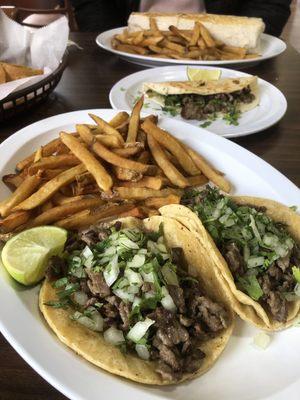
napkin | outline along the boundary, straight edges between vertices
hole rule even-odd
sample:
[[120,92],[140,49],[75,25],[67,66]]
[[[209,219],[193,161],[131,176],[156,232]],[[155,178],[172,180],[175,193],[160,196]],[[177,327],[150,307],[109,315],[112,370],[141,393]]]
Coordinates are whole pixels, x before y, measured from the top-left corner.
[[0,85],[0,100],[4,99],[8,95],[13,92],[22,89],[40,81],[50,74],[58,67],[67,46],[69,33],[68,19],[64,16],[44,27],[40,28],[30,28],[23,26],[7,17],[5,13],[0,9],[0,61],[16,64],[25,65],[35,68],[43,69],[44,74],[1,84]]

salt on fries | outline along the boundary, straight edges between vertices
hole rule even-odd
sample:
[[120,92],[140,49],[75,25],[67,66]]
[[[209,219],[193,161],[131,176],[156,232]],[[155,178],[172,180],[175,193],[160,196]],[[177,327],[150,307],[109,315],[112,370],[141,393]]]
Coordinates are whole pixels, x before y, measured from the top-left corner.
[[[140,113],[143,103],[143,97],[136,104],[130,116],[125,112],[119,112],[109,123],[95,115],[90,115],[95,124],[78,124],[75,132],[61,132],[58,138],[39,148],[32,154],[16,164],[17,173],[3,176],[2,180],[13,193],[0,203],[0,228],[1,236],[27,228],[47,224],[52,224],[69,229],[78,229],[111,218],[117,218],[123,216],[145,217],[159,214],[157,209],[168,204],[179,204],[185,188],[204,185],[210,181],[224,191],[229,192],[232,186],[222,173],[218,171],[200,155],[166,131],[157,126],[157,117],[153,116],[141,118]],[[199,41],[200,29],[191,38],[192,43]]]
[[200,22],[196,22],[193,30],[181,30],[176,27],[171,25],[168,31],[160,31],[157,27],[155,19],[150,18],[150,29],[136,32],[130,32],[126,29],[120,34],[115,35],[112,40],[112,47],[117,50],[128,53],[154,57],[170,58],[175,59],[216,60],[236,60],[259,57],[259,54],[247,54],[246,49],[240,47],[228,46],[212,37],[209,31]]

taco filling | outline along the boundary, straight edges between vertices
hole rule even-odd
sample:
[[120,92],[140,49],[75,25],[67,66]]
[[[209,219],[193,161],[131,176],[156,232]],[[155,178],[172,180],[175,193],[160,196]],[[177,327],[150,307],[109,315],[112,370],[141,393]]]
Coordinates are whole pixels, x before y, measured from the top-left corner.
[[[216,118],[217,113],[221,113],[224,114],[224,118],[238,119],[241,113],[239,109],[240,103],[249,104],[254,101],[255,97],[249,86],[248,86],[240,90],[230,93],[220,93],[208,95],[192,94],[186,94],[168,95],[164,96],[164,102],[163,111],[167,112],[174,116],[180,114],[185,119],[191,119],[202,120]],[[155,97],[155,92],[149,90],[147,93],[148,98]]]
[[144,360],[156,361],[156,370],[164,380],[175,381],[180,380],[183,374],[196,372],[206,356],[199,348],[200,344],[221,333],[229,324],[229,313],[219,304],[205,296],[199,281],[188,275],[186,263],[182,248],[167,249],[164,239],[161,224],[158,232],[149,232],[136,228],[123,228],[119,221],[112,227],[93,227],[74,236],[69,239],[62,257],[51,257],[46,276],[56,290],[57,298],[44,304],[57,308],[67,307],[72,309],[71,318],[74,324],[81,324],[88,328],[101,334],[108,343],[118,347],[122,352],[134,354]]
[[202,191],[193,190],[187,193],[182,202],[194,211],[212,237],[221,253],[227,262],[237,287],[268,310],[275,320],[279,322],[286,322],[288,315],[288,302],[300,299],[300,247],[289,234],[285,225],[274,221],[266,215],[266,208],[247,205],[238,205],[228,197],[221,194],[215,189],[208,187]]

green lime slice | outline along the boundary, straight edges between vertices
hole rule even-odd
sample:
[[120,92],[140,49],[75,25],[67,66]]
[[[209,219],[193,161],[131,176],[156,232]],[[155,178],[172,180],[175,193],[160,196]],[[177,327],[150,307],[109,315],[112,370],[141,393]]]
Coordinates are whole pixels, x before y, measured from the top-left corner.
[[187,67],[187,75],[189,80],[192,81],[212,80],[217,80],[220,78],[221,74],[221,70],[217,69],[211,70],[202,69],[198,69]]
[[61,228],[50,226],[42,226],[26,230],[12,237],[4,246],[2,252],[2,261],[6,269],[11,276],[20,283],[27,285],[35,284],[43,278],[48,261],[51,256],[61,254],[67,239],[67,231]]

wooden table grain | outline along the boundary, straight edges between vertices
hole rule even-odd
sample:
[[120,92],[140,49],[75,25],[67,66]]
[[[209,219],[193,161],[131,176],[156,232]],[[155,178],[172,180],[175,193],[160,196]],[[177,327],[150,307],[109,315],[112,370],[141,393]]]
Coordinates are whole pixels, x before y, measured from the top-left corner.
[[[56,90],[47,101],[31,112],[4,124],[0,128],[0,140],[2,141],[18,130],[35,121],[61,113],[90,108],[110,108],[108,95],[111,88],[116,82],[127,75],[145,69],[143,67],[128,63],[98,48],[95,43],[96,33],[75,33],[71,38],[82,47],[82,51],[72,46],[69,56],[69,63],[60,83]],[[276,59],[266,61],[254,67],[242,70],[250,73],[255,74],[273,84],[283,92],[288,102],[288,109],[286,114],[278,124],[262,132],[234,140],[237,143],[261,157],[280,171],[299,187],[300,183],[300,56],[292,47],[288,47],[287,51]],[[3,336],[0,336],[0,400],[61,400],[66,398],[53,388],[28,366],[5,340]]]

